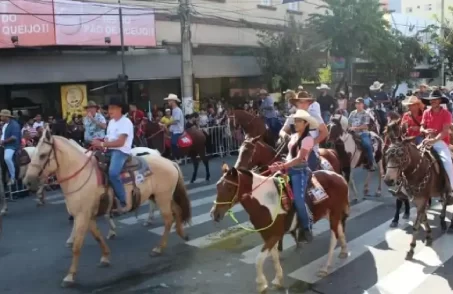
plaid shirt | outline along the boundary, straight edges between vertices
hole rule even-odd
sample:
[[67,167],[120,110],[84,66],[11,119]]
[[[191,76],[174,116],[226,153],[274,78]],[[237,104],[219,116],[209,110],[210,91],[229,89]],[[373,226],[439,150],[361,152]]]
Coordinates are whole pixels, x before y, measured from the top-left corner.
[[[351,113],[348,120],[348,123],[350,127],[357,127],[365,125],[369,125],[371,120],[370,115],[364,110],[363,109],[360,113],[356,110],[355,110],[351,112]],[[367,132],[369,131],[359,131],[361,132],[356,132],[358,133]]]

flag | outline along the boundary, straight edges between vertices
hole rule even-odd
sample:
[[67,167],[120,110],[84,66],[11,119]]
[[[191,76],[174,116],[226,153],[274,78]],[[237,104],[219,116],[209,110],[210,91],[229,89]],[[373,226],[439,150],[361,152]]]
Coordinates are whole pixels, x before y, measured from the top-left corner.
[[283,0],[282,4],[285,4],[295,2],[303,2],[303,0]]

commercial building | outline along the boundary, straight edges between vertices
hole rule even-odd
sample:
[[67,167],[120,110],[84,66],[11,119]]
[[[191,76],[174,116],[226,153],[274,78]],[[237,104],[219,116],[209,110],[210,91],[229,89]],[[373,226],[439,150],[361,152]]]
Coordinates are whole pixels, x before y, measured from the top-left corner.
[[[93,100],[102,103],[117,92],[115,85],[109,86],[121,72],[119,10],[115,0],[99,3],[64,0],[44,0],[36,1],[19,0],[1,2],[2,7],[0,39],[0,101],[1,107],[20,107],[37,108],[44,113],[60,112],[61,108],[76,107],[80,101]],[[302,21],[315,10],[320,1],[315,0],[283,4],[274,0],[192,0],[191,5],[191,36],[193,47],[193,62],[196,96],[205,97],[228,98],[233,90],[242,95],[248,95],[248,90],[262,85],[259,67],[253,52],[258,46],[257,32],[261,29],[279,29],[291,15]],[[126,72],[129,77],[129,97],[143,106],[149,102],[160,105],[164,96],[171,92],[179,93],[181,69],[180,44],[181,40],[179,6],[178,1],[122,1]],[[68,85],[78,85],[74,87],[61,88]]]
[[[416,17],[428,19],[436,19],[440,20],[441,13],[442,7],[442,0],[400,0],[401,8],[401,13],[408,14]],[[444,0],[445,18],[452,20],[453,15],[447,7],[453,6],[453,0]]]

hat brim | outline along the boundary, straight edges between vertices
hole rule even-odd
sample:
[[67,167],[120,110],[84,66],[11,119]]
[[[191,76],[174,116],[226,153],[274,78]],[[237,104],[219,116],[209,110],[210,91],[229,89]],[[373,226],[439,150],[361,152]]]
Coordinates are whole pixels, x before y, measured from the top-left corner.
[[313,101],[316,99],[312,97],[308,98],[292,98],[288,99],[288,102],[292,104],[297,103],[295,102],[308,101]]
[[401,104],[405,106],[407,106],[421,104],[421,101],[413,102],[406,101],[402,101]]
[[330,90],[330,88],[329,87],[325,88],[327,87],[316,87],[317,90]]
[[430,105],[430,101],[433,100],[441,99],[441,104],[448,104],[450,102],[448,98],[444,97],[428,97],[424,98],[421,98],[423,103],[424,104],[428,106]]
[[304,120],[308,122],[310,130],[311,129],[317,129],[319,126],[319,122],[313,117],[312,116],[296,117],[293,115],[289,115],[291,116],[286,116],[286,118],[299,119],[300,119]]
[[163,99],[165,100],[163,101],[176,101],[180,103],[182,101],[178,98],[172,98],[168,97]]
[[98,109],[101,107],[98,105],[88,105],[84,106],[84,109],[93,108],[97,108]]
[[376,87],[373,85],[368,88],[371,90],[380,90],[384,85],[384,83],[383,83],[378,87]]

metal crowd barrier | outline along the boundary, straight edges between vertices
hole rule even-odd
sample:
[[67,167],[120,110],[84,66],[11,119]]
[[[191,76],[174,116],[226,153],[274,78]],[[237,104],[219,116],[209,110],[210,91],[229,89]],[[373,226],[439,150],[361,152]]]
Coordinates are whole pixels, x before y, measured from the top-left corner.
[[[20,197],[24,197],[29,196],[29,192],[28,188],[23,185],[21,181],[15,181],[17,182],[13,185],[9,186],[5,186],[5,196],[6,196],[8,200],[13,201]],[[43,193],[47,193],[45,192],[53,190],[58,190],[59,186],[57,182],[55,177],[49,177],[47,183],[46,181]]]
[[214,126],[205,128],[201,128],[208,134],[208,143],[206,149],[207,155],[212,156],[218,156],[222,157],[231,155],[238,152],[239,148],[243,141],[244,134],[243,134],[242,130],[231,130],[230,126],[226,125],[222,125],[220,126]]

